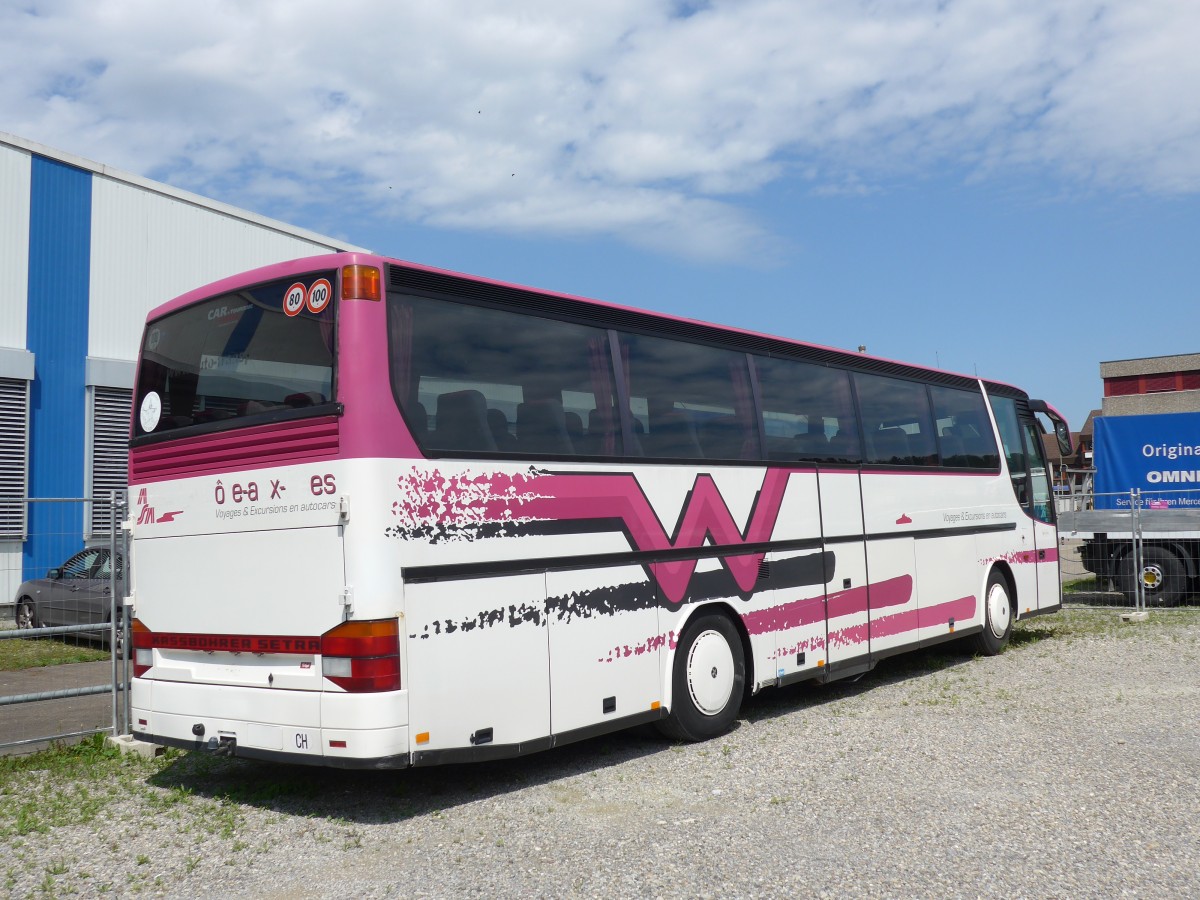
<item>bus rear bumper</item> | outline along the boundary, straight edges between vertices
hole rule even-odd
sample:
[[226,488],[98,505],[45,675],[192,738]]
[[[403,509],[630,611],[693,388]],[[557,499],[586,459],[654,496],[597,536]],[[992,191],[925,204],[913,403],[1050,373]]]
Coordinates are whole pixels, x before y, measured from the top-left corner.
[[250,687],[170,682],[133,679],[131,729],[135,739],[191,750],[205,750],[233,756],[349,768],[396,768],[410,765],[408,725],[391,724],[363,727],[363,723],[394,723],[406,720],[407,698],[404,691],[369,694],[274,690]]

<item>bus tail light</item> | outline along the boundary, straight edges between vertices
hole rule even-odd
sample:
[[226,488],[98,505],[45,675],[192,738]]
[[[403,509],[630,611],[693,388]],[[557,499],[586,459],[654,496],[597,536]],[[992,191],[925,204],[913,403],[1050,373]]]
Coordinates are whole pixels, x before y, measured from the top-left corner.
[[397,690],[401,688],[399,657],[398,618],[346,622],[321,635],[322,675],[348,692],[375,692]]
[[342,273],[342,300],[366,300],[379,301],[381,297],[381,273],[379,268],[371,266],[358,265],[343,266]]
[[145,674],[153,664],[153,633],[138,619],[134,617],[131,621],[131,631],[133,655],[133,677],[139,677]]

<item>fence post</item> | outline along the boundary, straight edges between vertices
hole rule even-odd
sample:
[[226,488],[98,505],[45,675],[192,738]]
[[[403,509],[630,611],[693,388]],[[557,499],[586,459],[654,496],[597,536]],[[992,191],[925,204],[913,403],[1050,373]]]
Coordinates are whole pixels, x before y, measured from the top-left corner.
[[1141,508],[1142,500],[1140,489],[1135,488],[1130,490],[1130,505],[1132,549],[1132,570],[1131,575],[1134,579],[1134,590],[1135,604],[1133,613],[1121,617],[1127,621],[1145,621],[1148,616],[1145,597],[1145,585],[1143,576],[1144,560]]
[[110,574],[109,578],[110,612],[109,646],[111,666],[112,700],[111,711],[112,733],[113,739],[121,734],[119,727],[119,702],[120,694],[119,671],[117,655],[117,639],[119,624],[117,613],[120,606],[118,598],[119,588],[117,557],[115,491],[111,491],[109,499],[109,509],[110,527],[109,544]]
[[132,570],[131,537],[131,523],[128,519],[129,510],[128,497],[126,492],[118,501],[120,513],[119,535],[124,559],[121,605],[121,619],[123,632],[122,651],[124,698],[124,711],[123,734],[132,734],[131,669],[131,661],[133,653],[130,618],[131,609],[126,600],[130,593],[129,589]]

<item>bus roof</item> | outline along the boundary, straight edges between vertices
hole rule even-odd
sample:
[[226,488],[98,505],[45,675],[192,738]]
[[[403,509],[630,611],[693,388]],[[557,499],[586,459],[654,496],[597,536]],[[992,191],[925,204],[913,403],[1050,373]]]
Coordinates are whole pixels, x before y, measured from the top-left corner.
[[674,323],[673,331],[690,333],[697,339],[729,344],[729,338],[743,349],[752,350],[751,344],[769,351],[797,353],[816,362],[835,364],[888,374],[906,374],[936,380],[982,382],[990,388],[1006,394],[1026,397],[1026,393],[1014,385],[955,372],[753,331],[730,325],[722,325],[667,313],[647,310],[581,296],[515,284],[365,252],[336,252],[291,260],[242,272],[194,289],[151,310],[147,320],[154,320],[196,302],[252,285],[299,275],[321,269],[340,268],[347,265],[386,265],[429,276],[447,286],[450,282],[469,283],[493,289],[501,297],[546,298],[596,311],[605,311],[604,319],[619,319],[648,326]]

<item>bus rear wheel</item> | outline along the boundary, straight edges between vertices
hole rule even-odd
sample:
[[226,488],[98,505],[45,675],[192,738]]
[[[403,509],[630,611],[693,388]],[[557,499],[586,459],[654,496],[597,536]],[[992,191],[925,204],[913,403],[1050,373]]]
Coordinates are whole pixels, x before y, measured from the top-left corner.
[[[1146,607],[1172,607],[1178,604],[1186,592],[1184,569],[1180,560],[1168,549],[1150,546],[1143,548],[1140,577],[1143,585]],[[1121,568],[1121,583],[1122,591],[1131,605],[1136,601],[1136,574],[1134,560],[1131,553],[1123,560]]]
[[984,655],[993,656],[1002,652],[1009,642],[1013,627],[1013,605],[1008,582],[1002,573],[993,569],[989,576],[984,598],[984,612],[983,631],[976,635],[974,643],[977,651]]
[[730,619],[718,613],[705,613],[692,619],[685,627],[676,649],[672,678],[672,707],[670,716],[659,724],[659,730],[669,738],[692,742],[706,740],[724,733],[733,725],[740,710],[746,683],[746,662],[740,635]]

